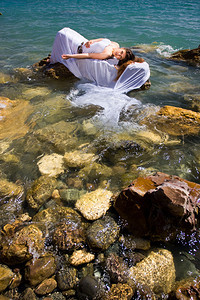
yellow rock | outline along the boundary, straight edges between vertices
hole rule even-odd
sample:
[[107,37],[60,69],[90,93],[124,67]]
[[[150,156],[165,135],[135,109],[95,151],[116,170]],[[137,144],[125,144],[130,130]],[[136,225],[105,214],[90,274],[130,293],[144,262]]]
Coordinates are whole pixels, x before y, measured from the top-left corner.
[[86,250],[82,249],[84,250],[78,250],[73,252],[72,256],[70,257],[69,261],[72,265],[77,266],[82,264],[92,262],[90,261],[94,260],[95,256],[94,254],[86,252]]
[[14,81],[12,77],[10,75],[2,73],[1,71],[0,73],[0,84],[4,84],[8,82],[12,82],[11,81],[13,82]]
[[51,91],[46,87],[38,87],[38,86],[34,88],[26,88],[23,92],[22,94],[24,98],[27,98],[25,99],[29,100],[36,96],[44,96],[48,95]]
[[132,287],[136,284],[141,284],[149,286],[153,292],[157,294],[168,293],[173,289],[175,282],[175,268],[174,264],[173,257],[170,251],[163,249],[156,251],[152,251],[147,257],[140,262],[136,264],[136,266],[130,268],[129,273],[129,278],[128,282]]
[[26,121],[28,117],[31,113],[32,112],[32,108],[30,104],[29,103],[24,101],[16,100],[11,101],[10,99],[4,97],[0,97],[0,139],[2,139],[6,138],[9,140],[13,140],[22,137],[29,131],[29,127],[26,123]]
[[151,128],[156,128],[161,131],[173,136],[191,135],[195,135],[199,134],[200,128],[200,113],[178,107],[168,106],[163,106],[157,113],[153,114],[147,118],[144,119],[141,123],[146,125]]
[[82,214],[86,219],[91,220],[95,220],[103,216],[109,208],[111,203],[112,192],[104,189],[98,189],[92,192],[84,194],[76,203],[76,207]]

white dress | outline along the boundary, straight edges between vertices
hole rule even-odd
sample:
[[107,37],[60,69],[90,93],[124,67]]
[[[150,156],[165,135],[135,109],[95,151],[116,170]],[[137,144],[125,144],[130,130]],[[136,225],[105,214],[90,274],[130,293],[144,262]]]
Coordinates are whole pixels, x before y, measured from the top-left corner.
[[102,41],[94,42],[95,43],[91,44],[89,48],[87,48],[84,43],[82,47],[83,53],[99,53],[104,52],[102,51],[106,48],[105,47],[109,46],[111,42],[110,40],[105,38],[105,39],[100,40]]
[[[56,35],[52,50],[51,55],[50,63],[55,64],[53,63],[59,62],[65,65],[76,77],[81,79],[85,79],[97,85],[111,88],[119,92],[126,93],[134,89],[138,89],[149,79],[150,75],[150,71],[149,66],[146,62],[140,63],[135,63],[128,66],[120,77],[116,82],[115,79],[117,75],[117,71],[114,65],[117,62],[116,59],[101,60],[93,59],[77,59],[71,58],[67,60],[63,60],[61,56],[63,54],[73,54],[77,53],[78,46],[83,42],[89,41],[77,32],[69,28],[63,28]],[[94,51],[96,52],[95,48],[97,43],[93,43],[91,49],[88,51]],[[99,42],[99,44],[101,47],[103,43]],[[104,40],[110,41],[106,39]]]

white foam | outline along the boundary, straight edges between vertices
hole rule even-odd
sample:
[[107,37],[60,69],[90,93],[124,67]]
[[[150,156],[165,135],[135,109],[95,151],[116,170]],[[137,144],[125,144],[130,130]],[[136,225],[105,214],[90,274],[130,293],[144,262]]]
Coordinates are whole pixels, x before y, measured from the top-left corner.
[[161,56],[168,57],[173,53],[181,49],[174,49],[172,46],[168,45],[160,44],[156,50]]
[[90,105],[94,105],[99,106],[104,109],[96,115],[93,119],[97,125],[102,125],[108,127],[118,127],[119,123],[120,113],[127,110],[130,106],[132,107],[134,106],[138,108],[142,104],[139,100],[130,97],[124,94],[118,92],[114,92],[112,88],[99,87],[89,83],[81,84],[77,86],[78,90],[72,90],[67,98],[70,100],[72,104],[80,107],[84,107]]

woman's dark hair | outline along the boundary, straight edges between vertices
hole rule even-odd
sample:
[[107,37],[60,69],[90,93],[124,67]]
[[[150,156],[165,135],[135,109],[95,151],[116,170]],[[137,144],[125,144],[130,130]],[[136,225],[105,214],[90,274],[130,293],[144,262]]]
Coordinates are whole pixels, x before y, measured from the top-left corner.
[[126,55],[124,59],[120,60],[119,61],[117,65],[120,66],[126,62],[131,60],[133,61],[135,60],[135,56],[132,51],[131,49],[127,48],[122,48],[126,50]]

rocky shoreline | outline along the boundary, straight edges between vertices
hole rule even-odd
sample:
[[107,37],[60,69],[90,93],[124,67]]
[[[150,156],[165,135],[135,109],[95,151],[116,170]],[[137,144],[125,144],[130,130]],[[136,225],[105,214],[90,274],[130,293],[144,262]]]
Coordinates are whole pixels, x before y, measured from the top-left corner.
[[[97,152],[86,145],[77,142],[82,127],[75,122],[59,122],[35,130],[33,136],[36,145],[45,142],[51,150],[51,154],[41,155],[41,150],[37,152],[37,162],[38,178],[28,185],[20,181],[11,183],[2,172],[0,182],[1,227],[0,242],[0,299],[28,300],[101,299],[109,300],[118,299],[124,300],[135,299],[188,299],[200,297],[200,277],[199,270],[193,267],[192,275],[179,278],[173,253],[166,247],[172,242],[176,242],[177,236],[184,235],[187,242],[191,235],[199,235],[199,205],[200,185],[182,178],[159,172],[150,175],[136,176],[130,185],[119,192],[113,192],[109,185],[109,179],[114,176],[117,168],[124,175],[123,165],[119,165],[112,168],[101,161]],[[141,125],[145,125],[148,130],[137,132],[138,144],[133,147],[145,146],[145,140],[148,144],[171,143],[178,143],[183,136],[198,136],[200,128],[200,110],[198,94],[191,100],[191,110],[170,106],[159,108],[157,112],[148,112],[147,118],[141,118]],[[10,128],[9,134],[12,140],[19,139],[25,136],[29,129],[26,120],[32,111],[27,101],[12,101],[5,97],[0,97],[2,125],[1,138],[7,137],[8,133],[3,131],[3,127]],[[18,70],[18,75],[28,72],[49,76],[57,80],[64,78],[72,81],[77,80],[63,65],[49,66],[47,58],[33,66],[33,70]],[[18,157],[11,153],[5,155],[2,150],[1,160],[12,165],[20,163]],[[195,66],[198,66],[199,48],[193,50],[193,56],[180,53],[180,61],[194,58]],[[86,123],[84,129],[88,136],[94,128]],[[124,146],[123,140],[119,140],[117,146],[113,146],[112,151]],[[19,128],[15,129],[16,119],[18,120]],[[178,54],[174,54],[171,59],[177,59]],[[97,184],[92,183],[95,177]],[[189,260],[185,253],[184,258]]]
[[[199,217],[198,213],[200,185],[182,179],[176,176],[171,176],[162,173],[158,173],[152,176],[138,178],[126,189],[118,195],[114,195],[109,189],[99,189],[85,193],[76,200],[68,198],[68,206],[64,205],[65,201],[62,196],[62,190],[55,177],[44,175],[37,179],[26,193],[22,186],[6,181],[1,181],[1,198],[6,199],[7,205],[17,203],[17,217],[13,223],[2,224],[0,258],[0,289],[3,299],[126,299],[130,299],[139,294],[144,297],[151,294],[151,299],[157,299],[163,294],[168,294],[168,299],[180,299],[192,289],[198,298],[199,294],[198,282],[195,278],[180,282],[176,280],[175,266],[172,252],[163,248],[152,248],[151,244],[153,240],[164,241],[169,237],[172,241],[179,232],[191,233],[195,231],[199,224]],[[81,161],[81,155],[74,160],[73,165],[82,168],[91,162],[92,157],[88,153],[88,158],[84,157]],[[24,204],[31,208],[32,214],[22,213]],[[51,169],[53,164],[49,163]],[[1,204],[2,209],[5,204]],[[123,252],[123,257],[119,254]]]

